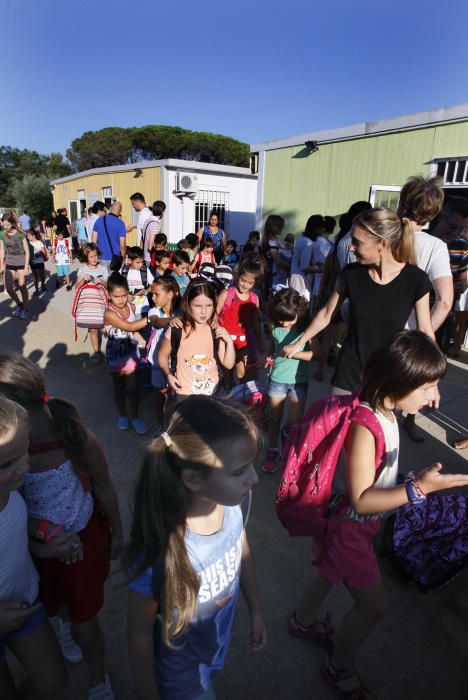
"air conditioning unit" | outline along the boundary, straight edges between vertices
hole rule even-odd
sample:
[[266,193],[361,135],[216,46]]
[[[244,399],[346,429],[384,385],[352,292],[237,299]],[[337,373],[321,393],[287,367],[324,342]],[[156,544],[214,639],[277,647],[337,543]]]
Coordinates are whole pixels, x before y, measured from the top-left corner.
[[189,192],[193,193],[198,191],[198,176],[190,173],[177,173],[177,192]]

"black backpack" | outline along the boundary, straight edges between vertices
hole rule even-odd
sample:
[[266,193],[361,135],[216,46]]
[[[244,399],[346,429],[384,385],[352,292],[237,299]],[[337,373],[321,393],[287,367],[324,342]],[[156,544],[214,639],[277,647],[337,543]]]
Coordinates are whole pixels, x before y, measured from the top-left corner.
[[[145,263],[140,270],[142,284],[145,289],[148,285],[148,271]],[[124,265],[121,270],[121,274],[127,279],[129,270],[129,267],[126,265]]]

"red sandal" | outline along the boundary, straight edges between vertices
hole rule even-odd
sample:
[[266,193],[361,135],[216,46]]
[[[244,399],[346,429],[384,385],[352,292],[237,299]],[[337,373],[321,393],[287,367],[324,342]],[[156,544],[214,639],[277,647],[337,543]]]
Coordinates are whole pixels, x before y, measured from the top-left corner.
[[317,620],[310,625],[306,626],[301,624],[296,617],[296,611],[294,610],[292,615],[288,621],[288,629],[290,634],[297,637],[311,641],[316,643],[330,653],[333,651],[333,639],[334,629],[330,622],[331,616],[329,612],[323,621]]
[[[370,694],[368,690],[364,685],[353,664],[345,668],[337,668],[333,662],[331,656],[327,656],[321,665],[320,669],[323,676],[342,696],[348,700],[368,700]],[[352,679],[356,679],[356,685],[347,691],[339,684]]]

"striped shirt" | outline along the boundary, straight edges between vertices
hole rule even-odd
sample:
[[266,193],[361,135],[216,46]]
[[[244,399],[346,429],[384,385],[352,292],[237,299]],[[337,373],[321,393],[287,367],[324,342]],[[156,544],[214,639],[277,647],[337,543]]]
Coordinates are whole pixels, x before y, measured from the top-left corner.
[[30,605],[38,598],[38,575],[31,558],[28,547],[27,514],[26,505],[18,491],[11,491],[7,505],[0,512],[0,601],[18,601]]

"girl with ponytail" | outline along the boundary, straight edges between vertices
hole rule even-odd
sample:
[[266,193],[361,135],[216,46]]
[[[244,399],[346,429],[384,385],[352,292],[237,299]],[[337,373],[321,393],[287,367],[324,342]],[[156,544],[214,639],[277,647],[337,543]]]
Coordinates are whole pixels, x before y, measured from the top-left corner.
[[252,558],[244,529],[248,513],[251,487],[258,481],[253,462],[257,452],[258,436],[253,421],[226,402],[202,395],[193,395],[178,405],[166,432],[154,440],[147,449],[135,489],[132,524],[126,562],[131,577],[128,616],[130,662],[139,697],[158,698],[165,700],[191,700],[214,698],[211,682],[224,665],[240,586],[247,603],[251,619],[250,650],[256,651],[265,645],[266,635]]
[[0,354],[0,394],[26,409],[29,420],[29,472],[24,476],[23,493],[29,516],[29,536],[43,544],[66,532],[76,540],[73,554],[65,561],[59,558],[37,559],[36,564],[40,577],[39,596],[50,618],[61,612],[59,639],[65,658],[72,662],[86,660],[89,672],[90,698],[98,697],[102,700],[110,700],[114,697],[104,666],[104,640],[97,615],[103,604],[104,584],[109,572],[109,559],[118,557],[124,540],[116,491],[110,478],[106,457],[95,436],[88,430],[74,406],[67,401],[47,395],[44,374],[37,365],[16,353]]
[[[334,289],[327,302],[318,312],[301,338],[301,344],[316,336],[329,325],[345,299],[349,299],[349,319],[347,333],[332,381],[332,394],[350,394],[360,387],[362,369],[371,353],[389,341],[396,332],[404,329],[410,314],[414,309],[418,329],[434,340],[429,308],[430,281],[426,273],[417,267],[410,219],[401,219],[392,209],[376,208],[364,212],[354,219],[350,251],[356,256],[357,262],[347,265],[341,272]],[[297,342],[284,348],[285,357],[291,357],[299,350]]]

